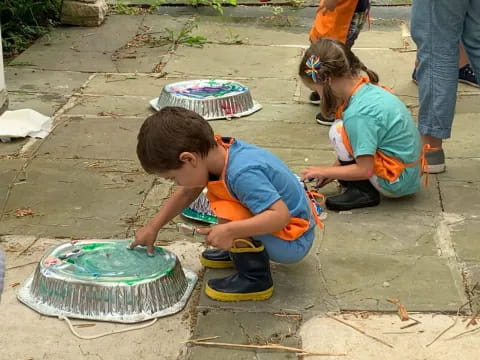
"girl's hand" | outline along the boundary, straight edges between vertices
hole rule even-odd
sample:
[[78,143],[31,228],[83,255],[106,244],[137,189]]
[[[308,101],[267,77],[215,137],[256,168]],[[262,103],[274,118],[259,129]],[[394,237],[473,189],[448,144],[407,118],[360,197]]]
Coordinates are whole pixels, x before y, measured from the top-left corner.
[[229,230],[228,224],[222,224],[207,228],[200,228],[196,231],[201,234],[206,235],[206,240],[205,238],[206,243],[218,248],[225,250],[230,250],[233,245],[234,238],[233,234]]
[[337,5],[338,0],[322,0],[317,11],[318,12],[322,11],[323,16],[324,15],[329,11],[334,11]]
[[323,167],[321,166],[311,166],[301,171],[301,177],[304,182],[306,180],[317,179],[321,181],[326,178],[323,175]]
[[324,179],[319,179],[316,181],[315,188],[321,188],[334,181],[336,179],[328,178],[322,178]]

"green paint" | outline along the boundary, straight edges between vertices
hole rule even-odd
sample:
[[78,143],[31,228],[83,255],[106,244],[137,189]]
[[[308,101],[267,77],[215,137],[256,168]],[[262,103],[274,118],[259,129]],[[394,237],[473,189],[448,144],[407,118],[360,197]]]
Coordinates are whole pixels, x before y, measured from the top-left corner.
[[82,255],[77,254],[63,260],[61,264],[49,267],[50,270],[60,275],[65,277],[87,281],[92,281],[114,283],[122,283],[128,285],[132,285],[141,281],[172,273],[177,258],[172,254],[159,247],[155,247],[155,256],[151,257],[147,256],[146,249],[138,247],[132,250],[126,249],[131,241],[115,240],[111,241],[95,242],[90,241],[86,242],[78,242],[72,246],[56,248],[53,253],[46,256],[60,257],[70,253],[75,249],[81,249]]
[[90,251],[98,249],[109,245],[106,243],[90,243],[92,244],[82,245],[80,246],[82,250],[86,251]]

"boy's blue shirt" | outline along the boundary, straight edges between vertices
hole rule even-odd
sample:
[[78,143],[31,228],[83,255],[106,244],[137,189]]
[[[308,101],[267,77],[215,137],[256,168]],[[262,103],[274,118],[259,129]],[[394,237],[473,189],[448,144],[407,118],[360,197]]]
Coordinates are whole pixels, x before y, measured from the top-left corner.
[[[310,236],[315,225],[311,212],[310,204],[302,184],[297,177],[277,156],[264,149],[236,139],[229,149],[229,157],[225,176],[226,184],[232,195],[255,215],[267,210],[272,204],[281,199],[286,205],[289,210],[291,217],[310,219],[310,228],[304,236]],[[254,237],[260,241],[265,236],[273,237],[272,234]]]

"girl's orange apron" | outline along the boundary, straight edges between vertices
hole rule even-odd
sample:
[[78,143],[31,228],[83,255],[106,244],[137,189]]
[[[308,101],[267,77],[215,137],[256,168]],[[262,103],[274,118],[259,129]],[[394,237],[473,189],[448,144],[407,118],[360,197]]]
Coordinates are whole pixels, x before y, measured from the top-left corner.
[[[231,194],[225,182],[225,177],[229,155],[229,148],[236,139],[231,138],[226,143],[220,136],[216,135],[217,143],[225,148],[227,152],[225,163],[220,179],[216,181],[209,181],[207,185],[207,197],[210,203],[210,207],[217,217],[233,221],[247,219],[254,215],[236,199]],[[309,229],[310,225],[310,221],[305,219],[292,217],[287,225],[279,231],[273,233],[273,235],[287,241],[292,241],[297,239]],[[317,225],[323,227],[323,224],[321,223],[310,199],[311,210]]]
[[320,38],[326,37],[335,39],[343,43],[346,42],[349,29],[357,4],[357,0],[339,0],[336,7],[333,11],[329,11],[323,14],[323,10],[318,10],[310,34],[310,41],[313,43],[317,42]]
[[[421,168],[421,174],[422,176],[427,165],[425,158],[425,151],[429,150],[429,146],[424,146],[418,160],[414,162],[406,164],[394,157],[388,155],[377,149],[377,150],[374,156],[374,167],[373,171],[375,175],[388,181],[394,181],[398,179],[405,168],[415,166],[420,164]],[[344,126],[340,128],[343,143],[351,156],[354,157],[354,153]],[[363,85],[370,82],[369,78],[365,77],[361,77],[352,89],[349,98]],[[343,111],[349,100],[348,100],[340,106],[337,110],[335,118],[338,119],[342,119]],[[376,86],[380,86],[388,91],[392,90],[388,88],[380,85]],[[428,183],[428,178],[425,178],[426,184]]]

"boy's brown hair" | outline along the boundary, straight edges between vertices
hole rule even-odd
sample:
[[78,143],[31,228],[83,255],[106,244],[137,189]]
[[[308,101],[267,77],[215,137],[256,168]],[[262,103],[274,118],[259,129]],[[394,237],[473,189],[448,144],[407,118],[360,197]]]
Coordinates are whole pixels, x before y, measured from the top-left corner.
[[340,104],[329,85],[328,78],[335,77],[341,77],[347,75],[359,75],[362,71],[366,73],[372,83],[377,84],[379,80],[378,75],[373,71],[367,68],[349,48],[339,41],[329,38],[323,38],[311,45],[305,53],[299,67],[299,74],[304,83],[309,84],[315,83],[315,80],[306,72],[311,69],[307,64],[307,60],[313,55],[319,58],[320,64],[316,70],[317,83],[321,82],[323,86],[321,109],[323,116],[332,116]]
[[137,147],[137,155],[143,168],[149,173],[155,173],[178,169],[183,165],[178,156],[183,152],[197,153],[204,158],[210,150],[216,146],[213,130],[206,120],[198,114],[192,111],[179,107],[165,107],[145,120],[139,131]]

